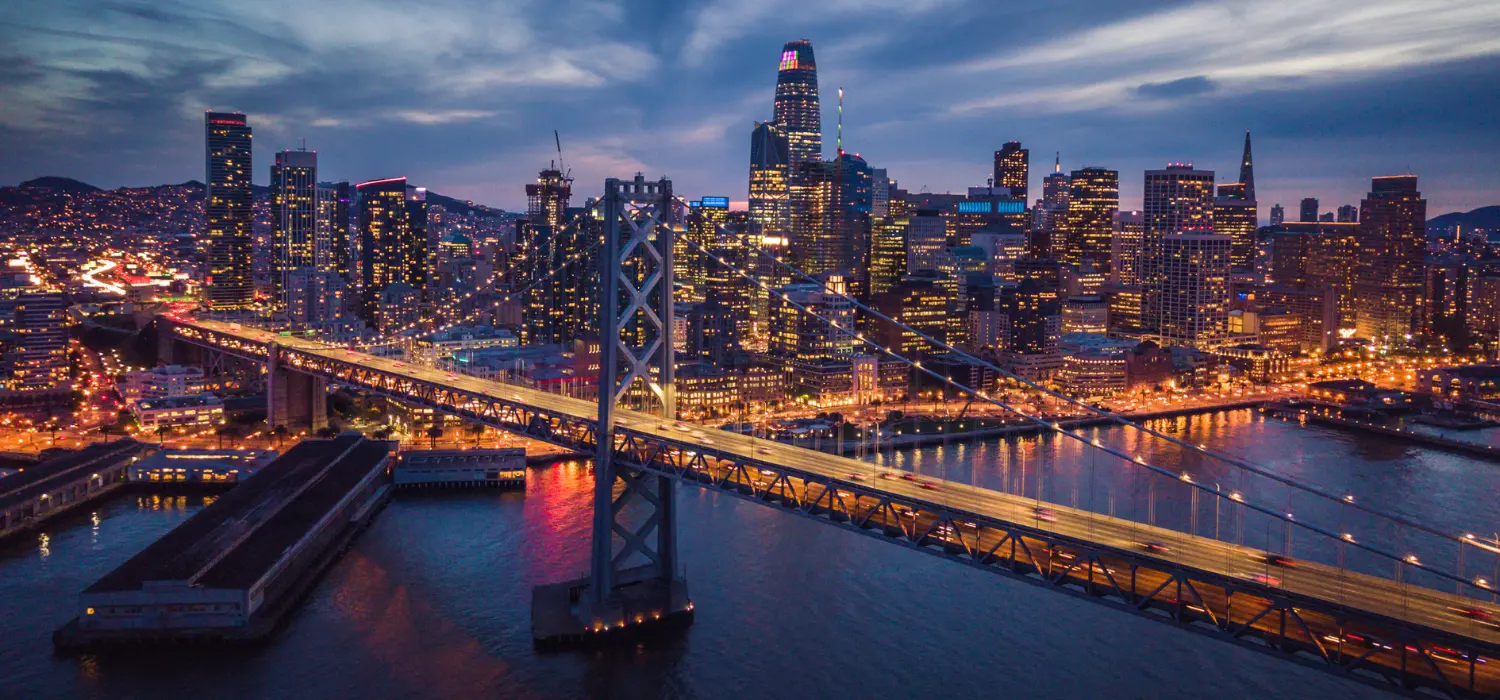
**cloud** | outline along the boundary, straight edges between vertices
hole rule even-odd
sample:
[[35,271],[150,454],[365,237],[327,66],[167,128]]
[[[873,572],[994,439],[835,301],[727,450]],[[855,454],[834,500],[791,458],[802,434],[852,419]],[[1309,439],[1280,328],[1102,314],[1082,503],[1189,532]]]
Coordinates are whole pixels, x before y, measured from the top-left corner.
[[1195,77],[1219,90],[1243,92],[1312,83],[1325,84],[1386,71],[1442,63],[1500,53],[1500,7],[1488,0],[1369,0],[1354,7],[1339,0],[1301,0],[1297,2],[1247,3],[1237,0],[1204,0],[1113,21],[959,63],[953,70],[962,75],[1004,74],[1025,76],[1024,101],[994,97],[962,101],[951,111],[965,113],[1024,105],[1047,111],[1078,111],[1128,103],[1132,96],[1161,97],[1158,86],[1193,87]]
[[497,113],[493,111],[481,110],[445,110],[437,111],[415,110],[400,110],[393,115],[396,119],[416,124],[429,125],[441,125],[494,117]]
[[1135,94],[1144,97],[1154,99],[1169,99],[1204,94],[1216,90],[1216,83],[1204,76],[1194,76],[1170,81],[1155,83],[1146,83],[1135,87]]

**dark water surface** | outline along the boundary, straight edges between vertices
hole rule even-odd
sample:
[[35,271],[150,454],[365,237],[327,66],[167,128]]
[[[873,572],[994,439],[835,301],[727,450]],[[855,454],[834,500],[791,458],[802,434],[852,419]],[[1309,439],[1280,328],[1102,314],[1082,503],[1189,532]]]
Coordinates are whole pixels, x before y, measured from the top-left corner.
[[[698,614],[691,630],[671,641],[620,651],[537,655],[530,646],[529,596],[532,586],[579,575],[587,564],[590,473],[578,463],[531,471],[526,495],[483,492],[400,495],[320,584],[270,646],[214,651],[175,649],[113,657],[53,658],[49,634],[72,614],[75,593],[198,509],[204,498],[128,494],[49,528],[45,536],[0,548],[0,698],[760,698],[889,697],[1314,698],[1395,697],[1368,687],[1206,637],[740,500],[688,487],[681,490],[681,548]],[[1182,436],[1230,451],[1445,526],[1476,529],[1494,521],[1500,466],[1362,436],[1296,426],[1241,411],[1172,424]],[[1046,498],[1066,503],[1086,474],[1068,445],[1048,439],[930,448],[897,459],[926,473],[1017,491],[1019,464],[1028,464],[1026,493],[1033,493],[1039,464]],[[1093,493],[1108,494],[1098,480],[1118,486],[1117,510],[1134,494],[1126,468],[1108,474],[1095,462]],[[1181,465],[1214,479],[1213,468],[1183,457]],[[1184,508],[1163,491],[1160,514]],[[1133,441],[1113,428],[1099,433],[1105,441]]]

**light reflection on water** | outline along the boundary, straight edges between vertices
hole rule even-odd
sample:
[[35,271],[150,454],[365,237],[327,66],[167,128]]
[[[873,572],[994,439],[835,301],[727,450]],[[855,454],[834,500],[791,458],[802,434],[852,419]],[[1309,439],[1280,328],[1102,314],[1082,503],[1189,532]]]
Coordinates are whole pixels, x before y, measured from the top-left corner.
[[[582,574],[588,556],[590,473],[585,464],[568,463],[530,472],[526,495],[486,491],[401,494],[317,587],[271,645],[256,648],[55,660],[48,646],[50,631],[70,616],[72,595],[202,506],[203,497],[133,494],[99,506],[97,524],[86,514],[48,530],[51,554],[43,559],[33,546],[0,548],[4,614],[0,616],[0,687],[20,697],[356,697],[380,699],[431,697],[874,697],[896,689],[921,697],[1181,697],[1258,698],[1389,697],[1322,673],[1125,614],[726,496],[686,487],[679,494],[682,552],[699,615],[687,634],[638,649],[539,656],[530,649],[530,587]],[[1468,503],[1473,494],[1495,492],[1495,466],[1330,432],[1307,430],[1237,412],[1169,423],[1175,434],[1246,456],[1304,479],[1357,490],[1361,498],[1457,525],[1493,521],[1493,503]],[[1119,511],[1141,507],[1142,483],[1131,484],[1131,467],[1094,458],[1049,436],[1000,443],[948,444],[897,456],[897,463],[930,474],[1063,502],[1115,499]],[[1215,466],[1185,458],[1175,464],[1201,479],[1234,478]],[[1137,438],[1102,429],[1098,437],[1137,450],[1153,449]],[[1170,494],[1165,494],[1161,517],[1171,517]]]

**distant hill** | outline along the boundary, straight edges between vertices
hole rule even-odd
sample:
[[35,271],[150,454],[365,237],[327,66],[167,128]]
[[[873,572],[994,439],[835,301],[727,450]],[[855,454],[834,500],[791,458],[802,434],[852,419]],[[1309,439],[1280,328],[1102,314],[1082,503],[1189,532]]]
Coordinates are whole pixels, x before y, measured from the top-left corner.
[[[200,199],[205,188],[203,182],[192,180],[175,185],[168,184],[123,188],[108,191],[89,184],[69,178],[56,176],[45,176],[26,181],[14,187],[0,187],[0,209],[35,201],[40,198],[65,194],[84,195],[130,190],[135,191],[180,188],[188,190],[191,196]],[[460,214],[472,214],[483,217],[503,217],[509,214],[504,210],[453,198],[429,191],[426,198],[429,203],[441,205],[448,211]],[[260,185],[252,185],[253,196],[259,201],[269,197],[269,187]]]
[[90,194],[103,191],[99,188],[70,178],[54,176],[45,176],[20,183],[19,188],[25,188],[46,189],[61,192],[84,194]]
[[1455,226],[1460,226],[1465,229],[1484,229],[1495,230],[1500,229],[1500,205],[1479,208],[1465,213],[1449,213],[1430,220],[1427,224],[1429,229],[1449,229]]

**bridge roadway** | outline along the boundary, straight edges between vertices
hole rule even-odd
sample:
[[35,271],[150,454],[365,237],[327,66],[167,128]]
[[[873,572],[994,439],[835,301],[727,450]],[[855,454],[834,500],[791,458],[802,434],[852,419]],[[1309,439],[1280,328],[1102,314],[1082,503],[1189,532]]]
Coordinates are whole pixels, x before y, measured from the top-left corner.
[[[1360,680],[1409,692],[1421,686],[1450,697],[1500,697],[1500,650],[1500,605],[1308,561],[1290,567],[1267,565],[1265,552],[1230,543],[1050,503],[1040,504],[1051,513],[1039,513],[1037,500],[928,477],[911,480],[866,462],[743,435],[682,424],[631,411],[618,412],[617,439],[651,447],[650,457],[633,460],[646,468],[895,541],[919,549],[1097,599],[1110,598],[1120,606],[1256,648],[1269,649],[1311,665],[1343,671]],[[197,320],[177,324],[228,336],[265,358],[265,344],[410,382],[436,385],[559,416],[592,428],[597,404],[520,386],[451,373],[228,323]],[[548,436],[528,435],[577,449],[589,447],[559,433]],[[281,366],[295,370],[299,357],[283,356]],[[515,431],[518,425],[495,419],[489,424]],[[218,347],[227,343],[200,338],[188,341]],[[466,409],[450,411],[471,418],[486,418]],[[389,385],[363,387],[391,393]],[[1148,551],[1146,542],[1166,546]]]

